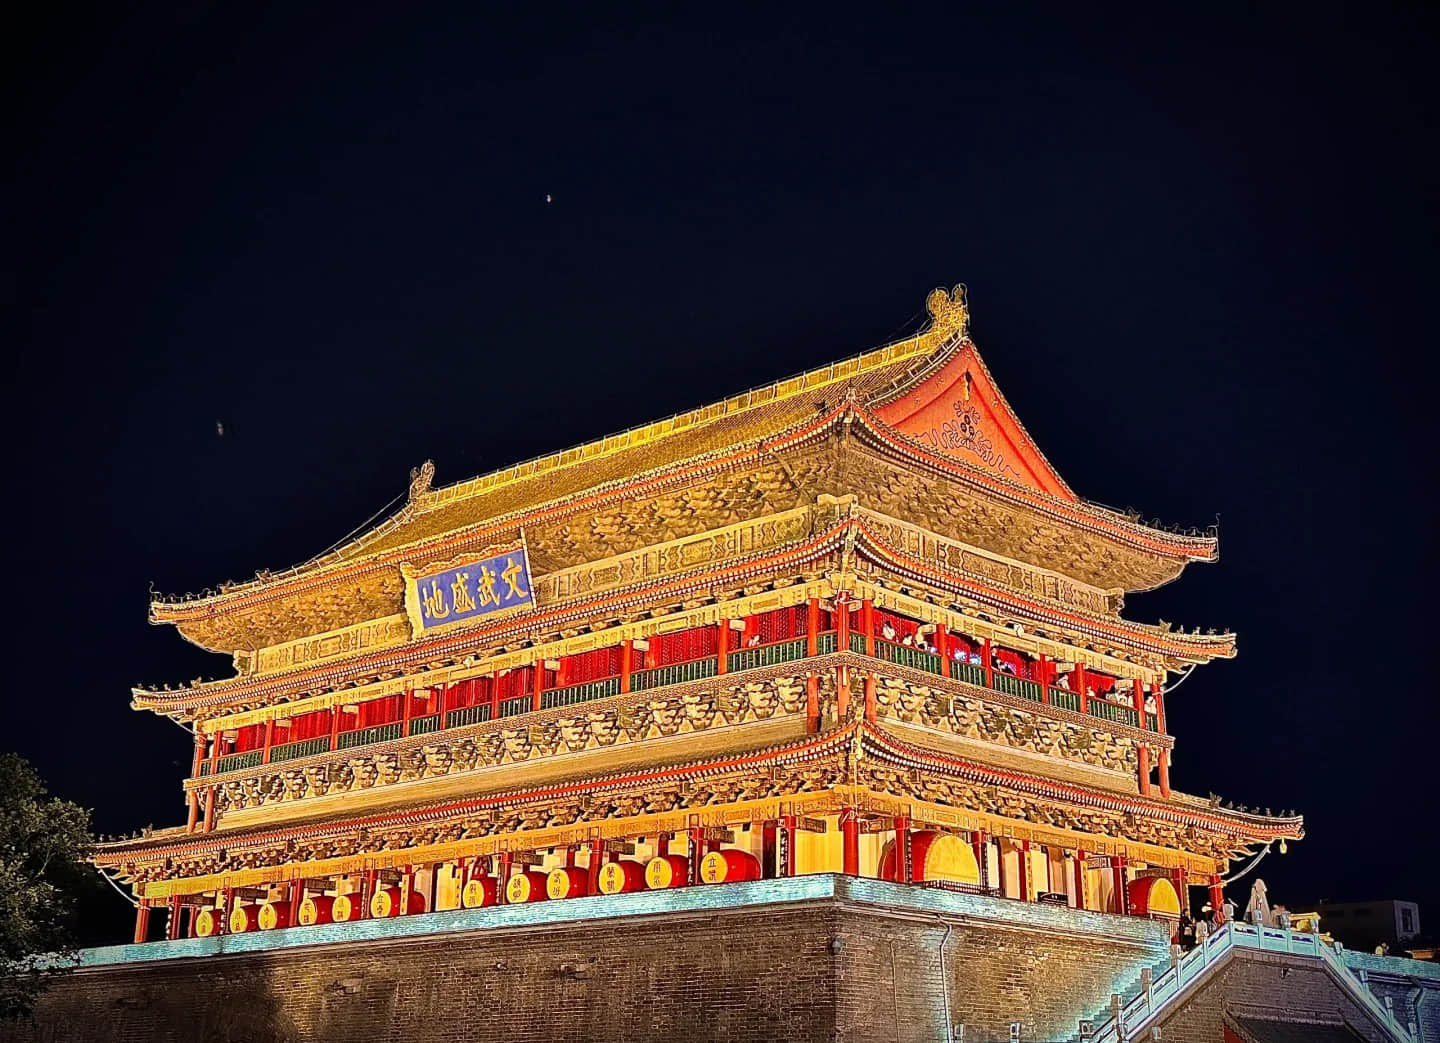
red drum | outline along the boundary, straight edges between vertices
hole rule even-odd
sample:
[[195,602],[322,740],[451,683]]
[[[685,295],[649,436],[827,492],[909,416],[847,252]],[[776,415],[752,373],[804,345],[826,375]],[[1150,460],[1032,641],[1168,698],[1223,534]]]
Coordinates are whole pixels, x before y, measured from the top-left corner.
[[702,860],[700,870],[701,881],[708,884],[759,880],[763,876],[760,862],[753,854],[736,849],[727,849],[708,853]]
[[646,865],[640,861],[627,859],[608,862],[601,867],[599,877],[599,892],[608,895],[640,891],[646,889]]
[[546,892],[550,900],[561,900],[569,898],[582,897],[589,893],[589,870],[578,867],[570,866],[553,869],[547,876]]
[[645,875],[646,886],[650,889],[663,889],[686,886],[688,882],[689,860],[686,856],[675,854],[657,855],[646,864]]

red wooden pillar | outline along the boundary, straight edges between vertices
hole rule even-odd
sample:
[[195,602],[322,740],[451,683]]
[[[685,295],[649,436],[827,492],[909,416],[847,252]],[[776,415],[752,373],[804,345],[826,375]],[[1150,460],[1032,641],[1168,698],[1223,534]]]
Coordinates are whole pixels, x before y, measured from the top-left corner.
[[262,764],[269,764],[270,762],[275,724],[274,718],[268,718],[265,723],[262,759]]
[[590,844],[588,871],[588,894],[597,896],[600,892],[600,872],[605,860],[604,840],[600,838],[593,838]]
[[542,693],[544,685],[544,661],[537,661],[532,665],[533,687],[532,711],[539,711],[542,707]]
[[288,901],[291,914],[291,923],[298,923],[299,908],[304,899],[304,881],[300,878],[294,878],[288,884],[286,900]]
[[700,871],[700,864],[704,856],[705,831],[703,827],[693,827],[688,832],[688,862],[688,884],[693,885],[701,884]]
[[729,621],[722,618],[717,625],[716,641],[717,645],[717,675],[725,674],[728,669],[729,640],[730,630]]
[[490,718],[492,721],[500,719],[500,681],[501,680],[499,672],[490,675],[491,691],[491,713]]
[[669,833],[665,832],[659,832],[656,837],[656,846],[657,854],[663,857],[669,853],[670,842],[671,838]]
[[370,919],[370,904],[375,892],[375,887],[377,879],[377,871],[373,869],[363,871],[361,878],[361,900],[357,919]]
[[941,658],[941,672],[943,676],[949,678],[952,674],[952,658],[950,654],[950,645],[948,629],[944,624],[936,624],[935,641],[937,651]]
[[621,642],[621,668],[620,689],[621,693],[628,693],[630,690],[632,667],[633,644],[629,638]]
[[1171,795],[1170,777],[1169,773],[1170,763],[1170,751],[1163,747],[1158,752],[1158,771],[1160,796],[1168,800]]
[[972,830],[971,835],[971,843],[979,874],[981,886],[989,888],[988,871],[988,850],[989,841],[985,830]]
[[341,705],[337,704],[332,706],[330,711],[332,716],[331,725],[329,747],[332,752],[338,749],[338,734],[340,717],[343,711]]
[[874,606],[873,599],[862,599],[861,606],[861,626],[864,637],[864,653],[868,656],[874,656]]
[[1121,914],[1128,914],[1128,889],[1125,869],[1127,861],[1126,856],[1111,856],[1112,887],[1113,891],[1112,911]]
[[1041,692],[1041,701],[1043,705],[1049,705],[1051,701],[1050,695],[1051,679],[1050,672],[1051,662],[1042,652],[1038,657],[1036,673]]
[[1089,713],[1088,684],[1084,664],[1077,661],[1072,676],[1074,677],[1078,697],[1079,713]]
[[1029,852],[1029,840],[1022,840],[1017,848],[1018,882],[1019,897],[1021,901],[1030,901],[1029,886],[1030,869],[1028,856]]
[[412,706],[413,700],[413,692],[409,691],[402,691],[402,737],[407,737],[410,735],[411,723],[413,712]]
[[1006,870],[1005,861],[1004,838],[996,838],[995,846],[997,873],[997,887],[1000,897],[1007,897],[1006,890]]
[[1087,857],[1083,850],[1076,850],[1073,861],[1074,865],[1073,873],[1074,883],[1075,908],[1081,910],[1086,909],[1085,884],[1085,865]]
[[875,724],[877,718],[876,681],[874,674],[867,674],[864,681],[864,710],[865,720]]
[[911,843],[908,818],[903,816],[896,816],[894,820],[895,842],[895,857],[894,878],[897,882],[911,883],[913,875]]
[[177,940],[180,936],[181,912],[181,899],[179,895],[173,895],[168,902],[168,911],[166,927],[166,940],[171,941]]
[[842,835],[842,872],[847,875],[859,876],[859,822],[857,809],[853,807],[843,807],[840,816],[840,823]]
[[512,855],[508,850],[500,853],[496,856],[497,894],[497,904],[507,904],[507,887],[511,869]]
[[1163,685],[1159,684],[1153,684],[1152,690],[1156,703],[1156,714],[1157,720],[1156,729],[1161,733],[1166,733],[1166,722]]
[[807,724],[807,732],[812,734],[820,732],[820,717],[818,683],[818,676],[812,673],[807,678],[806,716]]
[[806,608],[807,614],[806,632],[807,636],[807,656],[812,657],[818,655],[818,644],[820,617],[819,599],[813,597],[808,599]]
[[1150,751],[1148,746],[1142,744],[1137,747],[1137,767],[1138,787],[1140,795],[1147,796],[1151,795],[1150,761]]
[[[187,832],[192,833],[196,831],[199,815],[200,795],[198,790],[192,788],[187,797]],[[204,761],[205,748],[203,735],[197,730],[194,736],[194,752],[193,756],[191,778],[198,778]]]
[[1144,703],[1144,692],[1143,683],[1137,677],[1133,682],[1133,703],[1137,718],[1137,727],[1144,730],[1147,726]]
[[777,874],[792,878],[795,874],[797,826],[797,819],[794,814],[782,815],[779,825],[779,830],[784,843],[782,853],[783,857],[777,866]]
[[774,820],[767,820],[762,825],[762,850],[761,857],[762,875],[768,878],[773,877],[779,877],[784,875],[778,855],[778,826]]
[[985,637],[982,641],[982,650],[981,657],[985,683],[987,687],[994,688],[994,669],[990,639]]
[[1190,897],[1188,893],[1188,883],[1186,869],[1181,866],[1172,868],[1170,872],[1171,881],[1179,898],[1181,911],[1188,915],[1191,910]]
[[848,595],[843,591],[836,595],[835,604],[836,625],[837,635],[837,650],[843,652],[850,651],[850,644],[849,640],[850,628]]
[[1217,873],[1211,876],[1209,887],[1210,903],[1217,924],[1224,923],[1224,901],[1223,888],[1221,884],[1221,879]]
[[145,943],[148,939],[150,908],[149,900],[141,899],[137,908],[135,929],[133,940],[135,944]]
[[437,729],[444,729],[446,725],[448,683],[443,683],[432,689],[435,700],[435,711],[438,716]]

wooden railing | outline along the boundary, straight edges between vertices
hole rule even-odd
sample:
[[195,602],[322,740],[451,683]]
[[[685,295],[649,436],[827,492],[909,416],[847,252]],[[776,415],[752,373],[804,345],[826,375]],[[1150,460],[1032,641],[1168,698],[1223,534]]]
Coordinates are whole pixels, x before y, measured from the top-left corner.
[[[1037,704],[1047,703],[1059,709],[1080,712],[1081,696],[1068,689],[1050,686],[1000,670],[987,671],[981,666],[965,660],[951,660],[948,673],[955,680]],[[442,716],[438,713],[411,719],[408,734],[417,736],[529,713],[536,708],[534,695],[521,695],[493,704],[489,702],[450,710]],[[864,634],[851,632],[848,642],[850,652],[864,656],[868,643],[879,660],[936,675],[945,674],[944,659],[934,652],[877,637],[868,642]],[[710,679],[719,674],[719,658],[710,657],[636,671],[630,675],[629,691],[641,692]],[[807,659],[808,637],[799,637],[728,652],[726,662],[727,672],[736,673]],[[552,709],[621,695],[622,679],[617,676],[541,691],[539,708]],[[404,729],[401,722],[337,733],[335,748],[346,749],[399,739]],[[1134,708],[1091,696],[1087,706],[1088,714],[1119,725],[1140,727],[1141,716]],[[283,761],[324,753],[332,749],[329,737],[322,736],[272,747],[270,761]],[[218,773],[260,766],[264,758],[262,749],[219,757],[215,767]],[[816,635],[817,654],[823,656],[837,651],[838,636],[833,630]],[[1153,731],[1159,727],[1156,713],[1144,713],[1144,728]],[[200,764],[200,776],[210,775],[210,762]]]

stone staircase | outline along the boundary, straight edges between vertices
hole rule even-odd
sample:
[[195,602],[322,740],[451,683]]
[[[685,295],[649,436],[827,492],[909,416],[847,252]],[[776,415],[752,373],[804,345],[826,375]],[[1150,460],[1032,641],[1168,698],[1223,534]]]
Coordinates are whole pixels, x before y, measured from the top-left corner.
[[1283,954],[1323,962],[1344,990],[1376,1019],[1397,1043],[1415,1043],[1415,1025],[1402,1025],[1394,1016],[1390,1005],[1381,1002],[1335,951],[1315,934],[1231,923],[1207,938],[1204,944],[1157,967],[1141,969],[1140,977],[1124,992],[1113,995],[1108,1009],[1080,1022],[1078,1034],[1071,1037],[1070,1043],[1130,1043],[1150,1038],[1150,1029],[1171,1012],[1241,950]]

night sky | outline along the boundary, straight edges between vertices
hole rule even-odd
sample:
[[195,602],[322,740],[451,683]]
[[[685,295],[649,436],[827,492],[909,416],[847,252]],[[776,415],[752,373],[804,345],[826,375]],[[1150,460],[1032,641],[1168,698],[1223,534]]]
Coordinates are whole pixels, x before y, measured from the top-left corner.
[[171,722],[128,709],[129,686],[226,675],[230,663],[145,622],[149,585],[176,594],[300,562],[338,541],[405,492],[410,467],[434,457],[441,485],[611,433],[867,349],[918,328],[931,287],[968,283],[975,339],[1011,404],[1062,475],[1085,498],[1187,526],[1220,523],[1221,559],[1127,605],[1128,617],[1237,630],[1240,657],[1198,670],[1170,699],[1177,788],[1307,815],[1310,838],[1262,865],[1273,900],[1390,897],[1421,900],[1431,930],[1440,925],[1437,851],[1433,325],[1427,312],[1437,271],[1435,16],[1366,5],[1099,14],[1081,6],[894,15],[882,4],[738,21],[724,4],[683,22],[664,6],[597,24],[550,6],[492,19],[473,4],[396,18],[397,7],[293,10],[198,3],[140,10],[47,6],[12,62],[8,404],[11,692],[1,744],[29,756],[56,792],[92,807],[99,832],[181,823],[190,738]]

